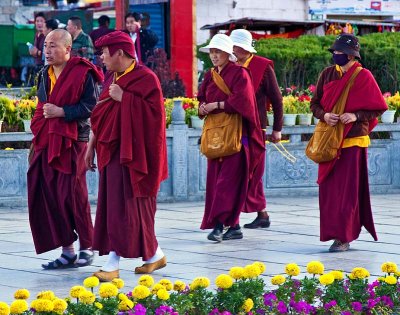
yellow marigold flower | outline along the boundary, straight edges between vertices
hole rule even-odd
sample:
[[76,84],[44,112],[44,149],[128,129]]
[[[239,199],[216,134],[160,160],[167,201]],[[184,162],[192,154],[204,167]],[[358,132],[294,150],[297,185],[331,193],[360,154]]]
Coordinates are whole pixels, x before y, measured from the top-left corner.
[[141,285],[143,285],[149,288],[153,286],[154,285],[154,281],[153,277],[152,277],[148,275],[144,275],[139,278],[138,283]]
[[56,298],[53,302],[54,307],[53,311],[60,315],[64,314],[64,313],[68,306],[66,301],[65,300]]
[[82,292],[86,291],[86,289],[82,286],[73,286],[70,290],[70,296],[73,298],[79,298],[79,294]]
[[239,279],[243,278],[245,272],[244,268],[240,267],[232,267],[229,272],[229,275],[234,279]]
[[171,281],[167,279],[162,279],[158,282],[168,291],[169,291],[173,289],[173,285]]
[[87,277],[83,282],[84,287],[89,288],[97,287],[99,284],[99,279],[97,277],[91,276],[92,277]]
[[157,293],[157,297],[162,300],[168,300],[170,296],[168,292],[165,288],[158,290]]
[[99,292],[100,297],[105,298],[113,297],[117,296],[118,292],[118,288],[114,285],[111,283],[104,283],[100,285]]
[[54,292],[50,291],[42,291],[37,294],[37,299],[41,299],[54,300],[56,298]]
[[118,305],[118,310],[123,312],[128,311],[132,309],[134,305],[133,301],[132,301],[128,299],[124,300],[122,300]]
[[101,310],[103,307],[103,305],[99,302],[95,302],[94,304],[97,309]]
[[245,269],[244,277],[247,278],[255,278],[259,276],[260,274],[260,270],[258,266],[254,265],[247,265],[243,268]]
[[10,310],[11,314],[21,314],[28,310],[28,304],[25,300],[21,299],[20,300],[16,300],[12,302],[10,306]]
[[388,284],[393,285],[397,284],[397,278],[394,276],[388,275],[390,276],[386,276],[384,281]]
[[351,272],[348,276],[349,279],[354,280],[355,278],[355,277]]
[[152,295],[153,294],[156,294],[158,290],[163,289],[164,289],[164,285],[163,287],[160,283],[156,283],[151,290]]
[[254,303],[252,299],[249,298],[245,300],[243,306],[242,304],[242,308],[246,313],[250,312],[253,307],[254,307]]
[[184,290],[185,290],[186,286],[186,284],[182,281],[179,280],[175,281],[173,289],[178,292],[180,292]]
[[361,279],[368,278],[370,275],[368,271],[364,268],[360,267],[356,267],[355,269],[354,267],[351,273],[354,277],[354,278]]
[[26,289],[21,289],[17,290],[14,294],[14,298],[17,299],[23,299],[25,300],[29,298],[30,296],[30,292]]
[[311,274],[323,274],[324,272],[324,266],[321,262],[317,261],[312,261],[307,264],[307,272]]
[[217,287],[223,289],[227,289],[231,288],[233,284],[233,280],[232,277],[226,274],[221,274],[215,279],[215,283]]
[[285,266],[285,273],[289,275],[290,276],[298,276],[300,274],[300,270],[299,266],[295,263],[290,263]]
[[382,264],[381,267],[382,272],[389,273],[396,273],[397,271],[397,264],[393,262],[386,262]]
[[257,261],[252,264],[255,265],[259,268],[260,271],[260,274],[264,273],[266,269],[266,267],[264,263]]
[[204,277],[196,277],[190,285],[190,289],[193,290],[197,289],[198,288],[207,288],[210,284],[210,280],[208,278]]
[[54,307],[54,305],[52,301],[51,300],[43,299],[37,299],[32,301],[30,307],[34,309],[35,309],[36,312],[49,312],[53,311]]
[[335,280],[342,280],[344,277],[343,272],[338,270],[335,270],[330,272],[334,277]]
[[111,283],[117,287],[118,289],[122,289],[124,286],[124,282],[123,280],[119,278],[114,278],[116,279],[113,279]]
[[319,280],[321,284],[326,286],[332,284],[334,282],[335,278],[333,274],[329,273],[325,274],[324,274],[320,276]]
[[149,288],[145,286],[141,285],[137,285],[132,292],[132,296],[137,299],[144,299],[148,297],[151,294]]
[[379,277],[378,276],[377,281],[381,282],[385,282],[385,277]]
[[274,285],[279,285],[283,284],[286,280],[286,278],[282,275],[278,275],[274,276],[271,280],[271,283]]
[[118,295],[118,299],[121,301],[128,299],[129,299],[126,294],[122,293],[119,293]]
[[81,303],[89,305],[89,304],[93,304],[95,302],[95,298],[96,298],[94,294],[90,291],[82,291],[79,295],[79,299]]
[[7,303],[3,302],[0,302],[0,315],[9,315],[10,313],[10,308]]

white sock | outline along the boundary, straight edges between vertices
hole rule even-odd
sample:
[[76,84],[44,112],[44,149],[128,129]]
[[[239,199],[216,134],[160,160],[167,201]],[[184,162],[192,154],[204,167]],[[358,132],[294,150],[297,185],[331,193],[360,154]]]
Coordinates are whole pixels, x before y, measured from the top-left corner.
[[102,271],[106,271],[107,272],[119,270],[119,266],[120,256],[117,255],[116,252],[112,251],[109,254],[107,263],[101,268]]
[[149,259],[150,260],[144,261],[144,262],[148,264],[149,263],[153,263],[163,258],[164,256],[164,254],[160,247],[161,246],[158,246],[156,252],[154,256]]
[[[68,246],[63,246],[62,249],[62,254],[66,255],[67,257],[72,258],[75,256],[74,245],[72,244]],[[66,259],[60,256],[58,259],[63,263],[61,264],[66,264],[69,262]]]

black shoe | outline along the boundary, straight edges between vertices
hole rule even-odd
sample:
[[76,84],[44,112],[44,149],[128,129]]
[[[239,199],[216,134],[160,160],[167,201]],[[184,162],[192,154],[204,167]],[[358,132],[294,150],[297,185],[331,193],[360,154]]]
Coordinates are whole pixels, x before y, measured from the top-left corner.
[[237,227],[230,227],[223,235],[223,240],[230,240],[237,239],[241,239],[243,238],[243,234],[241,230],[240,226],[235,226]]
[[269,217],[265,218],[261,218],[257,217],[253,222],[244,225],[244,228],[252,229],[263,228],[267,228],[270,226],[270,222]]
[[208,234],[207,239],[212,241],[221,242],[223,238],[223,232],[222,228],[217,226],[217,227],[214,228],[212,232]]

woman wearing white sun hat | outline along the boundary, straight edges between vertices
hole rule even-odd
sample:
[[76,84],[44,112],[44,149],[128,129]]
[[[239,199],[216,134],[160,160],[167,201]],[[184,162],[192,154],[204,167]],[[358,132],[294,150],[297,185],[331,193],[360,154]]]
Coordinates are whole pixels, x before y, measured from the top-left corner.
[[[238,239],[244,238],[239,223],[240,212],[245,209],[249,182],[260,180],[254,173],[265,149],[257,111],[254,91],[251,79],[247,70],[237,65],[233,62],[236,58],[233,54],[233,42],[227,35],[218,34],[213,37],[208,45],[199,50],[208,53],[214,66],[206,75],[198,93],[199,107],[199,116],[202,118],[216,114],[224,113],[229,114],[240,114],[242,121],[242,134],[240,151],[231,155],[214,159],[208,159],[205,211],[200,229],[213,229],[207,239],[219,242],[223,240]],[[229,227],[228,231],[222,235],[224,225]]]
[[[274,122],[272,129],[271,140],[278,143],[281,139],[283,112],[282,97],[275,74],[272,60],[262,57],[254,55],[256,51],[252,45],[253,40],[250,32],[243,29],[237,29],[232,31],[230,37],[233,42],[233,50],[238,64],[250,70],[252,77],[253,84],[256,95],[257,105],[261,128],[265,130],[267,125],[267,111],[271,105],[274,113]],[[254,229],[259,228],[266,228],[270,226],[270,221],[268,213],[266,210],[266,201],[263,186],[262,176],[264,172],[265,164],[265,150],[263,156],[263,161],[255,171],[261,179],[258,183],[254,182],[249,186],[248,201],[244,213],[257,212],[257,218],[252,222],[243,226],[246,228]]]

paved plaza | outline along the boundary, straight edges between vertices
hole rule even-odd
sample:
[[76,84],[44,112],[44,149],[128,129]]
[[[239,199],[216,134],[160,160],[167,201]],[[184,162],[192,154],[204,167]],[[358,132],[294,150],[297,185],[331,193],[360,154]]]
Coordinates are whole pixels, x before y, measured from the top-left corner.
[[[268,284],[270,277],[279,273],[283,273],[285,264],[295,261],[304,271],[307,263],[312,260],[319,260],[325,264],[326,269],[330,270],[334,268],[349,271],[354,267],[361,266],[367,268],[373,277],[380,274],[381,262],[392,261],[400,265],[400,195],[373,195],[372,202],[379,242],[374,242],[371,236],[363,231],[359,240],[351,244],[351,248],[349,252],[332,254],[327,252],[330,243],[319,243],[319,222],[318,201],[317,197],[281,198],[269,198],[268,203],[272,224],[269,229],[250,230],[244,229],[244,239],[228,241],[216,244],[206,240],[207,232],[199,229],[204,206],[204,202],[176,203],[158,203],[156,230],[160,244],[168,259],[168,266],[153,274],[156,280],[166,277],[174,281],[179,279],[189,283],[195,276],[207,276],[213,281],[218,274],[225,273],[233,266],[243,266],[256,260],[264,262],[267,268],[264,274]],[[52,289],[59,297],[67,297],[70,287],[74,285],[81,285],[83,280],[105,263],[105,257],[96,257],[94,265],[85,268],[49,271],[42,270],[41,264],[58,257],[59,252],[55,251],[40,255],[36,255],[33,247],[26,208],[0,208],[0,301],[11,302],[14,291],[19,288],[28,288],[34,297],[39,291]],[[131,260],[122,259],[120,276],[126,281],[125,291],[130,291],[136,284],[139,276],[134,274],[132,270],[142,262],[138,259]],[[242,223],[246,223],[254,219],[254,214],[242,214]]]

